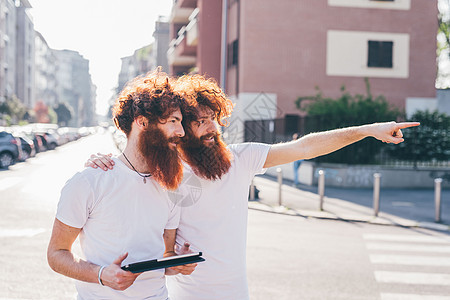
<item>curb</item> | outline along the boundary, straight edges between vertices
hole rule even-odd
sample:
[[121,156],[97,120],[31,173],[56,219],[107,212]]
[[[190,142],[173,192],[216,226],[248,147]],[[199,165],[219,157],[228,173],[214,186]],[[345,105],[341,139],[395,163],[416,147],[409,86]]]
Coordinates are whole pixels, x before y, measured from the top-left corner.
[[272,206],[261,203],[257,200],[254,201],[248,201],[248,208],[254,210],[292,216],[297,216],[305,218],[309,218],[329,220],[334,220],[350,222],[359,222],[377,225],[381,225],[396,226],[412,228],[421,228],[442,231],[450,231],[450,225],[426,222],[419,222],[385,214],[377,217],[373,216],[340,215],[338,215],[328,211],[320,211],[298,210],[283,206]]

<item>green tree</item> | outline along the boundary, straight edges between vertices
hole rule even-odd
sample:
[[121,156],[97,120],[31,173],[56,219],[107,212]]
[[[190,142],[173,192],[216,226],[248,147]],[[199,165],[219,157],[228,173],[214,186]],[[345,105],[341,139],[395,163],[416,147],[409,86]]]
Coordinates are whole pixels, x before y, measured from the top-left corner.
[[22,121],[25,114],[26,114],[27,110],[26,106],[21,103],[19,99],[15,96],[10,97],[12,98],[7,98],[4,102],[0,103],[0,113],[4,115],[5,116],[3,118],[7,121],[8,125],[17,124],[21,121]]
[[56,113],[52,107],[48,107],[48,111],[49,123],[53,124],[57,124],[58,122],[58,118]]
[[[404,115],[401,111],[390,105],[382,95],[375,97],[372,96],[368,79],[366,77],[366,95],[357,94],[353,95],[346,91],[344,85],[341,89],[342,95],[336,99],[323,96],[321,91],[317,88],[318,93],[314,96],[299,97],[296,101],[296,105],[299,109],[307,112],[308,116],[306,119],[306,128],[308,132],[329,130],[339,128],[359,125],[371,123],[398,120],[402,119]],[[331,154],[317,158],[316,161],[325,162],[357,164],[368,164],[377,163],[378,154],[380,153],[384,145],[375,139],[366,139],[358,143],[351,145]]]
[[[443,43],[438,43],[438,51],[441,51],[445,49],[449,50],[450,48],[450,0],[439,0],[439,12],[438,16],[439,32],[443,37],[444,41]],[[448,51],[448,55],[450,60],[450,51]]]
[[438,60],[437,69],[436,87],[445,89],[450,87],[450,73],[448,69],[444,69],[443,66],[446,65],[442,62],[450,59],[450,0],[439,0],[438,3],[439,11],[438,18],[438,22],[437,49],[437,56]]

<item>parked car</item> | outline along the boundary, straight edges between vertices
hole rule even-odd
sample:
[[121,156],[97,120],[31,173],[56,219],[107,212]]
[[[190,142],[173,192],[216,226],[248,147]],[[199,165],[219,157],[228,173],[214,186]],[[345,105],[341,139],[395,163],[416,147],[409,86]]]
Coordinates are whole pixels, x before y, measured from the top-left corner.
[[47,140],[44,134],[45,133],[34,133],[37,139],[41,141],[42,147],[41,151],[40,152],[48,150]]
[[44,138],[32,132],[29,133],[26,133],[27,137],[33,141],[35,152],[37,153],[45,151],[46,149],[42,140]]
[[19,138],[21,142],[22,151],[22,155],[21,160],[25,160],[36,155],[35,147],[34,142],[28,137],[24,134],[15,134],[15,136]]
[[10,133],[5,131],[0,131],[0,168],[6,168],[13,164],[18,158],[19,160],[22,155],[21,143],[20,139],[14,136]]
[[43,134],[46,139],[47,143],[47,149],[50,150],[54,150],[58,145],[59,147],[59,142],[55,134],[47,132],[46,132]]

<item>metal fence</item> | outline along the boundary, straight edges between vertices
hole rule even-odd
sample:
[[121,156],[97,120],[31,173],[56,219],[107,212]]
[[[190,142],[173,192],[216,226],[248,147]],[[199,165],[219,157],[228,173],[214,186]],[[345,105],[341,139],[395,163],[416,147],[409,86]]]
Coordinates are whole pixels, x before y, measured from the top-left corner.
[[[346,164],[375,164],[395,166],[414,167],[441,167],[446,168],[450,167],[450,161],[422,160],[420,156],[412,160],[403,160],[393,157],[389,153],[396,149],[397,145],[388,145],[374,139],[365,139],[357,143],[348,146],[331,154],[315,158],[314,161],[319,162],[348,163]],[[328,128],[323,128],[323,117],[297,116],[287,116],[284,118],[266,120],[257,120],[245,121],[245,125],[244,138],[246,142],[276,143],[290,141],[293,139],[293,134],[297,133],[301,136],[314,132],[318,132],[330,129]],[[450,140],[450,132],[447,132],[448,137]],[[422,145],[415,145],[416,148]]]

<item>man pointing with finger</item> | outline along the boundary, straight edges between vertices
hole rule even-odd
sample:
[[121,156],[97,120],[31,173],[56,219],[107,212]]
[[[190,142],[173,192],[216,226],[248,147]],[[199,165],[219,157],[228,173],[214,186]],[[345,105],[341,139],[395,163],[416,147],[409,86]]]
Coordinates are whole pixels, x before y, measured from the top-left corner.
[[175,87],[197,110],[191,110],[184,116],[185,128],[185,135],[181,140],[179,146],[183,161],[187,162],[185,176],[189,171],[197,177],[201,193],[195,203],[182,205],[180,223],[178,228],[176,242],[181,245],[188,240],[193,250],[201,249],[206,259],[205,264],[200,264],[190,277],[178,275],[167,278],[169,293],[172,300],[249,300],[246,271],[246,250],[249,185],[256,174],[261,174],[268,168],[302,159],[308,159],[327,154],[368,137],[395,144],[403,142],[401,129],[419,125],[419,123],[398,123],[394,122],[378,123],[309,134],[297,140],[273,145],[257,143],[240,143],[226,146],[222,141],[219,128],[222,123],[222,118],[231,112],[232,107],[229,100],[215,82],[198,75],[180,77]]
[[[249,186],[254,176],[263,173],[268,168],[301,159],[308,159],[327,154],[368,137],[372,137],[388,143],[399,143],[403,141],[401,129],[419,125],[419,123],[398,123],[394,122],[378,123],[309,134],[297,140],[279,144],[243,143],[226,146],[221,138],[219,125],[224,125],[223,120],[231,114],[233,107],[231,102],[217,84],[212,80],[199,75],[189,75],[178,78],[174,90],[188,100],[191,108],[184,116],[185,134],[178,146],[182,160],[185,162],[185,180],[172,198],[174,202],[181,206],[181,216],[176,238],[178,246],[188,241],[194,251],[202,251],[206,262],[198,266],[191,276],[176,275],[167,278],[170,299],[177,300],[249,300],[246,271],[246,248]],[[93,156],[86,166],[100,167],[106,170],[113,165],[107,156],[97,157]]]

